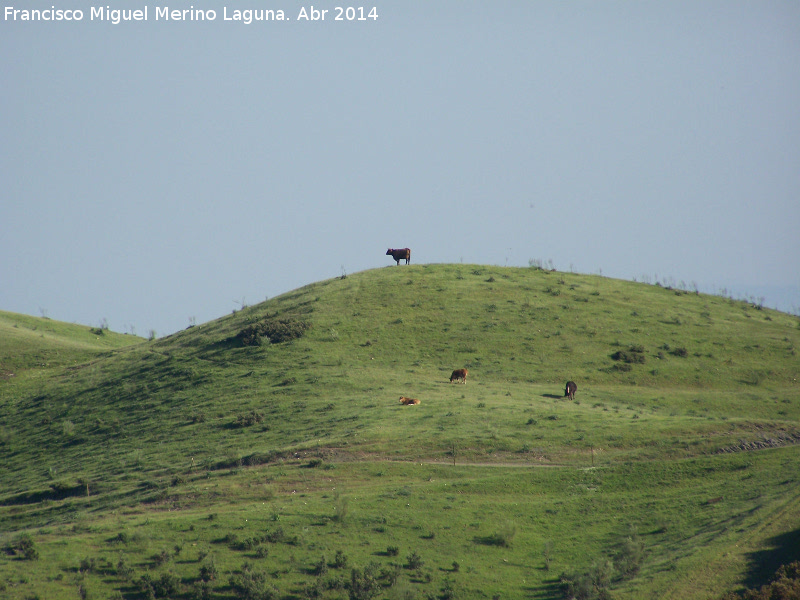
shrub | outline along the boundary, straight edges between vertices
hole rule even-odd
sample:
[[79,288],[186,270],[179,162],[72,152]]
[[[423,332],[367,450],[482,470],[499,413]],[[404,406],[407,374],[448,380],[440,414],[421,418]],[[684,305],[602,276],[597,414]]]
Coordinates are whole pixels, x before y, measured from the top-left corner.
[[347,519],[348,507],[348,501],[347,497],[342,496],[337,492],[335,496],[334,513],[332,519],[336,522],[340,523],[344,523]]
[[350,600],[370,600],[378,595],[381,590],[381,585],[376,576],[377,566],[375,563],[370,563],[360,570],[356,568],[352,569],[350,583],[348,587],[348,592]]
[[112,537],[111,543],[119,543],[126,544],[130,541],[130,537],[128,533],[124,531],[120,531],[113,539]]
[[210,583],[205,581],[198,581],[200,582],[195,582],[191,590],[189,597],[192,600],[210,600],[212,587]]
[[347,557],[341,550],[337,550],[334,560],[332,564],[332,567],[337,569],[346,568],[348,561]]
[[248,413],[238,414],[232,426],[238,428],[251,426],[262,422],[264,418],[262,413],[253,409]]
[[319,578],[305,583],[302,589],[302,597],[309,599],[314,599],[323,597],[324,591],[323,581]]
[[138,586],[143,595],[150,600],[158,598],[168,598],[174,595],[177,591],[179,586],[180,580],[174,573],[166,572],[156,579],[153,578],[147,573],[141,576],[138,582]]
[[314,575],[319,576],[325,575],[328,571],[328,565],[325,557],[322,556],[321,560],[313,566],[312,571]]
[[97,566],[96,559],[93,557],[90,558],[88,557],[80,561],[79,569],[78,569],[80,573],[91,573],[95,571]]
[[400,574],[400,565],[394,565],[391,567],[386,569],[382,569],[379,578],[384,582],[385,586],[391,587],[395,585]]
[[688,356],[688,352],[686,348],[682,347],[681,347],[673,349],[671,353],[672,355],[679,357],[684,358]]
[[231,576],[229,583],[238,598],[242,600],[272,600],[278,597],[277,592],[267,581],[267,576],[265,573],[251,570],[249,564],[246,563],[242,569],[242,573]]
[[133,568],[128,565],[123,556],[118,560],[116,567],[116,572],[117,576],[125,580],[131,580],[133,576],[134,572]]
[[740,594],[731,592],[723,597],[722,600],[793,600],[800,597],[800,561],[796,561],[787,565],[783,565],[778,569],[770,583],[764,585],[758,590],[752,589],[746,590]]
[[237,334],[237,338],[243,346],[259,346],[266,341],[268,343],[281,343],[302,337],[310,327],[310,324],[302,320],[291,318],[284,318],[282,319],[272,318],[248,326],[243,329]]
[[166,549],[162,549],[159,554],[155,555],[153,560],[157,566],[162,565],[166,563],[171,559],[171,555]]
[[175,595],[179,587],[180,582],[180,578],[172,572],[164,572],[158,579],[154,581],[154,585],[157,597],[169,598]]
[[200,567],[199,574],[201,581],[208,582],[212,581],[217,579],[218,573],[217,568],[213,559],[209,559],[208,561]]
[[505,547],[510,547],[513,539],[516,533],[516,526],[512,523],[508,522],[501,529],[494,533],[479,540],[484,544]]
[[620,350],[612,354],[611,357],[613,360],[631,364],[641,364],[645,363],[645,355],[643,354],[644,350],[643,346],[639,345],[633,345],[626,351]]
[[563,573],[560,577],[560,586],[563,598],[573,600],[610,600],[611,596],[608,589],[613,575],[613,567],[609,561],[594,564],[587,572]]
[[386,552],[387,556],[398,556],[399,552],[399,548],[396,546],[388,546]]
[[277,527],[276,529],[269,533],[265,535],[265,540],[271,543],[280,543],[286,541],[287,537],[285,532],[282,527]]
[[453,582],[449,579],[445,579],[441,591],[439,598],[442,600],[456,600],[457,596],[455,591]]
[[14,556],[18,556],[24,560],[36,560],[39,558],[39,554],[30,535],[23,533],[18,536],[6,544],[3,549],[5,553]]
[[636,536],[627,537],[614,559],[614,565],[619,575],[623,579],[628,579],[634,577],[639,571],[644,558],[645,550],[643,542]]
[[406,568],[413,570],[420,569],[425,563],[416,551],[412,551],[412,553],[407,556],[407,561]]

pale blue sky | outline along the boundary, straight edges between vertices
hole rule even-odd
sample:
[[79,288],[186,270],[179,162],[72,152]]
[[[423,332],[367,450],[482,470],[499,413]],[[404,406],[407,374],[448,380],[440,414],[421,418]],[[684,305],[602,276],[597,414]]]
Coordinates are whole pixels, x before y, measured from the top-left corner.
[[[194,8],[218,11],[216,22],[155,22],[155,4],[109,1],[102,6],[150,9],[148,22],[114,24],[89,20],[89,4],[75,1],[55,7],[84,9],[84,22],[0,22],[0,309],[95,325],[105,319],[113,330],[165,334],[227,314],[244,300],[249,305],[320,279],[393,264],[385,248],[411,246],[413,263],[460,262],[528,267],[530,259],[552,260],[556,268],[623,278],[695,282],[704,291],[732,290],[786,310],[800,310],[800,12],[799,2],[705,1],[377,1],[378,21],[333,23],[335,3],[313,3],[330,11],[326,22],[297,22],[300,2],[230,2],[232,8],[282,8],[291,21],[245,24],[222,21],[223,0],[195,0]],[[54,3],[6,2],[4,6],[49,8]]]

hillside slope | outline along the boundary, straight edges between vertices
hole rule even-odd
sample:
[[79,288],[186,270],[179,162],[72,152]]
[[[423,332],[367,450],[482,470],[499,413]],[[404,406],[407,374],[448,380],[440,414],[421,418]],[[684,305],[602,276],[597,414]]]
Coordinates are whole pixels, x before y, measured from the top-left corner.
[[96,328],[60,322],[45,318],[38,318],[20,314],[0,311],[0,372],[6,377],[16,375],[15,371],[62,365],[83,361],[90,356],[110,350],[140,343],[144,340],[135,336],[118,334],[102,328]]
[[[570,504],[600,488],[591,513],[630,503],[630,521],[657,530],[654,520],[674,521],[650,555],[649,589],[686,591],[682,583],[693,580],[691,543],[714,556],[736,541],[735,527],[749,532],[769,514],[770,527],[751,539],[750,549],[759,548],[798,513],[797,472],[787,480],[782,470],[797,467],[800,436],[799,319],[738,301],[586,275],[471,265],[419,265],[373,270],[313,284],[216,320],[152,342],[106,333],[94,336],[43,320],[0,315],[0,373],[26,372],[0,381],[0,527],[10,532],[71,522],[88,507],[103,514],[144,506],[218,511],[222,497],[199,489],[200,481],[230,472],[236,481],[251,469],[267,469],[281,489],[301,479],[313,491],[307,501],[324,502],[317,486],[332,472],[284,470],[292,460],[336,465],[343,484],[375,498],[416,487],[405,467],[414,463],[472,465],[483,473],[470,485],[510,508],[534,481],[542,487],[541,505],[530,510],[551,516],[537,523],[552,533],[585,509]],[[534,576],[521,557],[548,537],[522,527],[534,513],[509,508],[509,516],[530,540],[517,548],[520,572],[495,582],[478,560],[466,589],[516,589],[525,578],[544,581],[531,596],[556,597],[546,572]],[[577,529],[563,537],[591,538],[585,554],[563,548],[565,564],[589,565],[592,555],[615,539],[613,516],[596,517],[598,530]],[[722,590],[740,577],[748,562],[743,550],[715,570]],[[697,492],[730,522],[720,529],[683,502]],[[540,465],[566,468],[545,481],[530,471],[499,475],[482,474],[493,465],[502,470]],[[755,468],[765,488],[757,499],[750,491],[754,481],[729,488],[725,478],[751,476]],[[244,504],[255,501],[245,486],[231,483],[224,493]],[[379,465],[386,479],[376,485],[358,466]],[[448,383],[451,370],[469,368],[467,385]],[[562,399],[566,380],[579,384],[575,402]],[[311,554],[324,543],[308,539],[297,550]],[[400,395],[421,399],[419,407],[400,407]],[[637,586],[620,580],[618,593],[636,593]],[[427,513],[423,519],[434,530],[442,517]],[[579,474],[596,463],[605,475]],[[774,450],[762,459],[748,458],[761,448]],[[446,546],[437,551],[444,557],[456,550]],[[744,521],[734,515],[754,510]],[[304,571],[289,568],[297,579]]]

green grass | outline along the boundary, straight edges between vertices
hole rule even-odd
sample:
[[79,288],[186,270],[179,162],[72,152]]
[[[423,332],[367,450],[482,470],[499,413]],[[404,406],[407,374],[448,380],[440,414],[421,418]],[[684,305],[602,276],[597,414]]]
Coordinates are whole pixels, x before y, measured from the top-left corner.
[[[247,573],[263,572],[276,598],[348,598],[350,579],[375,562],[381,598],[558,598],[561,573],[582,573],[608,561],[616,565],[610,586],[614,598],[707,598],[768,577],[779,563],[798,559],[800,400],[796,347],[800,341],[799,318],[733,300],[592,276],[474,265],[424,265],[380,269],[320,282],[157,341],[0,312],[0,549],[0,594],[12,598],[109,597],[146,598],[141,579],[175,575],[173,597],[233,598]],[[31,537],[39,559],[26,560],[13,550],[22,533]],[[200,570],[212,560],[218,576],[200,589]],[[452,369],[469,367],[467,385],[448,383]],[[574,403],[563,398],[564,382],[571,379],[579,385]],[[635,556],[635,573],[620,578],[623,556]],[[268,331],[296,339],[271,344],[256,334]],[[421,399],[420,406],[399,406],[400,395]],[[337,551],[347,556],[347,568],[334,567]]]

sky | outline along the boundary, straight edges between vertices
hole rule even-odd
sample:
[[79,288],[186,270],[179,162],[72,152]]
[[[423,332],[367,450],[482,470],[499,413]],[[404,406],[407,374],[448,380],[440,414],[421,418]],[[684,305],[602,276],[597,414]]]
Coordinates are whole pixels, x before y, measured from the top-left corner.
[[[337,3],[313,3],[324,19],[300,19],[313,5],[291,0],[196,0],[192,3],[56,0],[41,2],[1,0],[0,55],[0,309],[142,335],[166,335],[316,281],[373,268],[397,268],[385,249],[411,247],[413,264],[462,263],[526,267],[537,260],[561,270],[685,286],[761,300],[768,306],[800,314],[800,5],[797,1],[704,0],[578,1],[377,0],[364,6],[364,20],[335,20]],[[147,11],[147,20],[118,22],[93,17],[91,7]],[[23,20],[24,10],[83,11],[83,20]],[[237,9],[270,9],[286,20],[244,22],[229,19]],[[193,10],[186,20],[157,18],[162,7]]]

